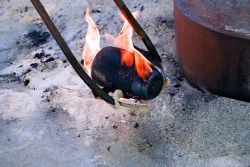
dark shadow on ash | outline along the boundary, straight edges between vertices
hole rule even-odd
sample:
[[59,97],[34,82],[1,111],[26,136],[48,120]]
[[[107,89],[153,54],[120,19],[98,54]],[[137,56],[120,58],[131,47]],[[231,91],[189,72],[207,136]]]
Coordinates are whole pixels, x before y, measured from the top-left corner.
[[48,42],[50,38],[51,35],[50,34],[47,30],[44,24],[33,24],[35,25],[31,25],[30,31],[29,29],[28,32],[16,42],[16,45],[20,48],[24,48],[29,49],[34,47],[38,47]]
[[50,33],[48,32],[44,32],[37,30],[33,30],[29,32],[27,32],[29,33],[25,35],[25,38],[29,39],[32,44],[32,46],[37,47],[43,44],[47,43],[48,40],[50,36]]

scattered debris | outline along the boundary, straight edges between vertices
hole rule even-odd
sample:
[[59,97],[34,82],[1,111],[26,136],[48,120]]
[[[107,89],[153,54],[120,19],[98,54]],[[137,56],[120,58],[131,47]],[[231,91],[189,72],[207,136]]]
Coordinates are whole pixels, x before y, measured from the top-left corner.
[[27,5],[24,10],[24,12],[27,12],[29,8],[28,7]]
[[167,27],[167,28],[172,29],[174,29],[174,20],[172,19],[168,20],[163,20],[162,23],[165,23]]
[[141,12],[144,11],[144,6],[141,6],[140,10]]
[[131,112],[130,115],[133,116],[138,116],[133,112]]
[[50,54],[46,54],[45,57],[50,57],[52,55]]
[[101,11],[97,9],[98,10],[91,10],[92,13],[101,13]]
[[27,69],[27,71],[25,71],[22,75],[24,76],[32,71],[31,69]]
[[41,53],[37,53],[35,54],[34,59],[43,59],[41,58],[45,57],[45,52],[43,50]]
[[177,81],[183,81],[184,79],[183,75],[182,77],[179,76],[175,77],[179,80]]
[[46,63],[56,60],[52,57],[44,61]]
[[153,145],[152,144],[148,142],[147,145],[149,147],[153,147]]
[[169,90],[168,93],[171,97],[174,97],[175,96],[177,92],[174,90]]
[[28,86],[28,85],[30,82],[29,78],[28,80],[27,78],[24,82],[24,85],[27,86]]
[[134,125],[134,128],[138,128],[139,126],[138,122],[137,124],[136,122]]
[[181,87],[180,83],[176,83],[174,86],[174,88],[178,88]]
[[47,88],[42,92],[46,93],[51,91],[51,88]]
[[31,8],[27,6],[23,7],[25,8],[19,10],[21,14],[24,13],[29,12],[27,11]]
[[37,68],[38,67],[38,63],[33,63],[29,65],[33,68]]

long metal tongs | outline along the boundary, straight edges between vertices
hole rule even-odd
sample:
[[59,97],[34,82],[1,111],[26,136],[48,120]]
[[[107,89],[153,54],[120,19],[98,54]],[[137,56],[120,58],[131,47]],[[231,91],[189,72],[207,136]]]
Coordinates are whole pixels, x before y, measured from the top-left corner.
[[[116,106],[116,102],[113,97],[112,97],[102,90],[97,84],[94,80],[92,80],[79,63],[75,57],[67,44],[58,30],[50,17],[40,1],[41,0],[30,0],[42,19],[54,38],[68,60],[74,69],[80,77],[87,85],[93,92],[94,94],[102,99],[108,103]],[[140,38],[144,43],[151,54],[152,55],[145,57],[152,63],[160,68],[161,68],[161,63],[162,61],[150,39],[136,20],[131,13],[122,0],[114,0],[117,5],[123,14],[127,19],[135,31],[136,31]]]

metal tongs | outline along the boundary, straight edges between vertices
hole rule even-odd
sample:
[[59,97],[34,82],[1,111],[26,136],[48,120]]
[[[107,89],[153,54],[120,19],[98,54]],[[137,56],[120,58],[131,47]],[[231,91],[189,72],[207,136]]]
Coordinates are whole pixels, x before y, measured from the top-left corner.
[[[146,103],[140,104],[142,103],[136,103],[122,100],[122,93],[118,91],[114,93],[113,97],[108,94],[101,89],[94,80],[92,80],[79,63],[75,57],[67,44],[58,30],[48,14],[40,1],[41,0],[31,0],[32,3],[39,14],[52,35],[72,66],[77,73],[80,77],[87,85],[97,97],[99,97],[103,100],[112,105],[117,106],[121,106],[131,108],[146,107],[147,105]],[[150,53],[146,56],[145,56],[150,62],[156,66],[161,70],[162,70],[162,68],[161,64],[162,60],[159,55],[153,44],[145,32],[140,25],[133,16],[132,14],[122,0],[114,0],[114,1],[119,8],[123,15],[124,15],[140,38],[144,43]]]

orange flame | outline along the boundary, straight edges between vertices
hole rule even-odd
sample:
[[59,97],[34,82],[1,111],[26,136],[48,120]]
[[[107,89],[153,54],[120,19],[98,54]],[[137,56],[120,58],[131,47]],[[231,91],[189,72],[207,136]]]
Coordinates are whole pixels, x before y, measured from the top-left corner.
[[[125,17],[121,14],[121,17],[123,21],[124,19],[124,24],[118,36],[115,38],[108,34],[104,35],[106,36],[106,39],[113,40],[115,46],[123,49],[129,51],[129,52],[122,51],[121,53],[122,57],[121,59],[121,63],[126,65],[129,66],[135,65],[136,70],[139,76],[144,80],[152,73],[152,69],[151,64],[138,50],[134,48],[132,40],[133,33],[133,29]],[[140,17],[139,16],[139,12],[134,12],[133,15],[136,18]]]
[[[127,65],[127,66],[131,66],[135,65],[136,70],[139,76],[140,77],[144,80],[146,80],[148,76],[152,73],[152,69],[151,64],[138,50],[134,48],[132,39],[133,33],[133,29],[125,17],[121,14],[121,18],[124,20],[124,24],[120,32],[117,37],[113,37],[113,36],[109,34],[105,34],[106,39],[112,40],[116,48],[117,47],[126,50],[121,52],[121,63]],[[92,64],[92,62],[96,55],[100,50],[100,36],[99,31],[95,23],[91,17],[89,8],[87,8],[86,15],[86,20],[88,24],[88,28],[86,38],[83,54],[84,65],[89,71],[90,73],[90,68]],[[139,12],[134,12],[133,14],[135,18],[138,18],[139,14]]]
[[84,65],[90,74],[90,71],[93,60],[98,52],[100,51],[100,36],[99,31],[95,23],[91,17],[90,14],[90,10],[91,9],[87,8],[85,18],[88,24],[88,26],[85,43],[83,52],[82,57],[84,61]]

